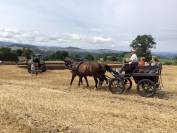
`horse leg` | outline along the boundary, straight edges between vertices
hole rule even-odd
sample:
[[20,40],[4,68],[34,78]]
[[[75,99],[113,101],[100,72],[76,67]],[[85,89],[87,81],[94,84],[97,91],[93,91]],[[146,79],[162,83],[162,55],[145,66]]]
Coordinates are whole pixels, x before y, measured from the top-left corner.
[[76,74],[72,73],[72,79],[71,77],[70,87],[72,85],[73,81],[76,76]]
[[105,79],[107,86],[109,83],[109,82],[107,78],[106,77],[105,75]]
[[81,85],[83,85],[83,79],[82,81],[83,76],[80,81]]
[[102,85],[104,81],[104,78],[102,77],[97,78],[99,79],[99,86],[103,86]]
[[88,81],[86,76],[84,76],[85,80],[87,84],[87,87],[89,87]]
[[79,87],[81,82],[82,85],[82,76],[79,76],[79,80],[78,85]]
[[97,87],[98,81],[96,76],[95,78],[94,76],[95,84],[96,89]]
[[108,84],[108,80],[106,76],[105,75],[104,73],[103,78],[103,83],[105,80],[106,84]]

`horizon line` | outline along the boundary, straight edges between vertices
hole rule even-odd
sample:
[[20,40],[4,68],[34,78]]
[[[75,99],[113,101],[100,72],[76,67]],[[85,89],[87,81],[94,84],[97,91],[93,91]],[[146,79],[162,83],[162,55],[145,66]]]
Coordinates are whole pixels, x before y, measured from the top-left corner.
[[[80,47],[73,46],[69,46],[63,47],[65,46],[61,46],[51,45],[53,46],[42,44],[35,44],[27,43],[19,42],[5,41],[0,41],[1,43],[5,42],[3,43],[8,43],[22,45],[28,45],[42,47],[54,47],[63,48],[67,48],[71,47],[76,48],[88,50],[102,50],[100,49],[107,50],[111,50],[121,52],[128,52],[132,49],[130,47],[130,50],[116,50],[112,48],[94,48],[96,49],[89,48],[91,49]],[[152,53],[157,52],[166,53],[170,51],[167,51],[159,51],[155,49],[152,49],[151,51]],[[177,51],[171,51],[169,52],[172,53],[176,53],[177,55]]]

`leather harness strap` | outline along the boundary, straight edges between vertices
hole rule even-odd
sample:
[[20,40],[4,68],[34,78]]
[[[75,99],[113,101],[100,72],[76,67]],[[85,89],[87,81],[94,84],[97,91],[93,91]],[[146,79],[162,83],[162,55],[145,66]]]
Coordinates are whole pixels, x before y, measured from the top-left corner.
[[80,65],[84,63],[82,60],[81,62],[77,62],[78,64],[76,68],[77,69],[72,69],[72,71],[74,71],[79,74],[80,74],[78,71],[78,70],[80,66]]
[[80,66],[80,65],[84,63],[82,60],[81,63],[80,61],[77,67],[76,70],[77,72],[78,70]]

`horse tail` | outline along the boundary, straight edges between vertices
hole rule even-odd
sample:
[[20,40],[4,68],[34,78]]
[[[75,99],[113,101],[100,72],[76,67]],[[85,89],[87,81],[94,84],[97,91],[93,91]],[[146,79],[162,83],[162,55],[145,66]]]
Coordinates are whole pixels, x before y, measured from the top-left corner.
[[112,72],[112,68],[110,66],[106,65],[105,64],[106,71],[111,72]]

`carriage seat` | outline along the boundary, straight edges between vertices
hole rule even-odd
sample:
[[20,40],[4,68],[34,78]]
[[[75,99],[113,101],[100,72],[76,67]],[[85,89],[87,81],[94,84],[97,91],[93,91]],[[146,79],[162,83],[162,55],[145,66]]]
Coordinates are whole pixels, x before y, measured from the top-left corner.
[[155,73],[156,74],[160,74],[162,69],[162,64],[157,65],[159,66],[155,65],[157,66],[146,66],[144,67],[144,71],[142,71],[142,68],[140,72],[139,70],[141,69],[138,68],[136,69],[139,69],[134,72],[137,73],[147,73],[151,74]]
[[135,77],[150,77],[153,76],[151,77],[157,76],[157,73],[133,73],[132,76]]

